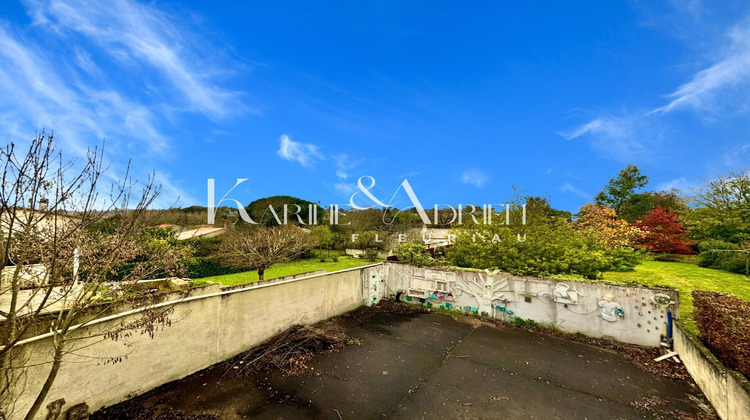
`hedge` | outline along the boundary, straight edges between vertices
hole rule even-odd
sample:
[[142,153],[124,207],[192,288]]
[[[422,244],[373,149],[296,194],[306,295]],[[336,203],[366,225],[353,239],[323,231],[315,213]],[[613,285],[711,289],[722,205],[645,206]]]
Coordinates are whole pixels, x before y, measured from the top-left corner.
[[750,377],[750,302],[739,298],[731,294],[697,290],[692,292],[695,309],[694,317],[697,323],[701,339],[717,358],[728,367]]
[[186,265],[188,277],[194,279],[199,278],[210,277],[219,275],[232,274],[240,272],[247,271],[247,269],[223,265],[207,258],[199,257],[194,257],[189,259]]

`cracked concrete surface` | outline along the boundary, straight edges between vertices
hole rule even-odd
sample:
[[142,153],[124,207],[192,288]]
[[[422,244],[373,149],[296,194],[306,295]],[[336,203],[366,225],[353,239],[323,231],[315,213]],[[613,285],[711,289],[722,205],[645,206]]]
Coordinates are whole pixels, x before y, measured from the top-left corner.
[[[456,319],[443,314],[403,315],[377,313],[364,322],[346,321],[349,334],[362,340],[362,344],[349,346],[337,353],[318,356],[312,362],[314,375],[285,377],[279,371],[265,372],[243,379],[225,378],[217,385],[223,371],[216,369],[197,374],[165,387],[146,397],[146,406],[178,408],[185,414],[212,414],[224,419],[255,418],[312,418],[349,419],[392,418],[403,419],[426,418],[638,419],[643,418],[671,418],[681,414],[696,416],[703,414],[700,394],[696,387],[682,381],[669,380],[646,373],[617,353],[513,328],[502,328]],[[649,410],[638,408],[633,403],[646,400],[659,402]]]

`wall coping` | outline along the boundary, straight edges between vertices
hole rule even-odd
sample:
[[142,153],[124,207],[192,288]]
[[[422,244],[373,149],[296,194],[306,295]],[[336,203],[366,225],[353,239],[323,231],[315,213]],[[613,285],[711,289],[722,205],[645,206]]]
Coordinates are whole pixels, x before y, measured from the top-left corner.
[[[367,268],[383,265],[384,261],[330,272],[323,273],[297,278],[255,285],[251,283],[247,287],[221,291],[213,293],[201,295],[186,297],[182,299],[167,301],[122,312],[93,320],[70,327],[69,331],[71,331],[128,316],[150,309],[158,308],[185,302],[210,298],[270,287],[311,279],[324,276],[352,271],[358,271]],[[16,343],[13,347],[19,347],[26,344],[46,339],[53,336],[56,332],[50,331],[50,332],[42,334],[22,340]],[[0,349],[4,349],[4,346],[0,346]]]
[[718,374],[734,377],[743,389],[750,395],[750,381],[740,372],[729,368],[722,363],[708,348],[695,337],[685,331],[679,320],[673,320],[673,327],[680,332],[683,337],[698,350],[698,351],[712,366],[716,370]]

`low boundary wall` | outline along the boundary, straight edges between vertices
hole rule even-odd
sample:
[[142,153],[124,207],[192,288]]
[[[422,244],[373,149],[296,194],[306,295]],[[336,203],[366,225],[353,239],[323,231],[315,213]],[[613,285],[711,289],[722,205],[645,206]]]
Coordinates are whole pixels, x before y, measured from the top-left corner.
[[[554,326],[564,331],[574,333],[578,332],[594,337],[606,338],[646,346],[658,346],[666,326],[668,310],[678,316],[678,293],[671,289],[636,286],[624,286],[602,283],[544,279],[527,276],[515,276],[505,272],[475,270],[423,268],[397,263],[386,263],[386,279],[387,293],[392,296],[401,291],[403,300],[449,310],[480,314],[508,321],[516,317],[533,320],[541,324]],[[665,297],[672,303],[660,306],[652,299],[658,295]],[[604,315],[606,305],[611,309],[610,316]]]
[[[677,311],[678,293],[668,289],[553,280],[516,276],[507,273],[421,268],[403,264],[377,263],[345,270],[222,290],[161,303],[156,307],[173,307],[170,326],[159,329],[154,335],[133,333],[115,340],[102,338],[103,333],[139,319],[145,308],[140,308],[99,319],[73,332],[65,359],[44,405],[63,397],[66,402],[63,411],[81,402],[87,403],[92,411],[120,402],[223,361],[254,347],[294,324],[311,324],[400,293],[403,300],[456,311],[477,313],[507,320],[516,316],[555,326],[563,330],[650,346],[658,345],[666,310]],[[726,369],[707,349],[685,334],[679,324],[674,322],[674,345],[688,371],[724,420],[745,419],[750,411],[750,383],[739,373]],[[9,419],[21,418],[31,405],[48,373],[52,350],[50,333],[21,341],[16,347],[14,360],[23,361],[21,385],[13,406],[2,407]],[[614,302],[620,309],[614,321],[604,318],[601,302]],[[658,294],[668,296],[674,303],[662,308],[651,299]],[[560,297],[560,282],[569,291]],[[42,409],[36,418],[45,418],[46,410]]]
[[719,416],[725,420],[745,420],[750,418],[750,382],[738,372],[728,369],[705,347],[695,339],[684,332],[683,328],[677,321],[673,325],[674,348],[678,353],[687,370],[711,403]]
[[[294,324],[309,324],[344,313],[362,305],[365,279],[382,276],[383,264],[380,263],[346,270],[191,297],[182,300],[162,303],[156,306],[173,306],[174,311],[170,316],[172,324],[155,332],[154,337],[136,332],[115,340],[102,338],[101,334],[142,317],[143,308],[103,318],[73,331],[69,348],[62,366],[43,406],[62,397],[66,402],[63,410],[82,402],[87,403],[92,411],[114,404],[223,361],[254,347]],[[32,404],[47,375],[52,354],[51,335],[45,334],[20,342],[16,347],[16,361],[23,361],[22,385],[13,407],[3,407],[9,419],[21,418]],[[46,417],[46,409],[41,409],[38,418]],[[110,362],[115,358],[123,358],[115,364]]]

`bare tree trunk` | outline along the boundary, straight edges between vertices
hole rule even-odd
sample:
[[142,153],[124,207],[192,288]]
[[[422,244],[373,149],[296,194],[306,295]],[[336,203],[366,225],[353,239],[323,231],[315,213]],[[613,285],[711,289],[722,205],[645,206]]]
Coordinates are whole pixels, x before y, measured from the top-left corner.
[[[33,420],[36,416],[48,394],[51,387],[55,380],[61,364],[63,356],[63,348],[64,342],[55,345],[55,350],[51,368],[45,381],[36,399],[26,415],[24,420]],[[60,337],[61,341],[62,337]]]
[[264,276],[265,268],[263,267],[260,268],[258,268],[257,272],[258,270],[259,281],[263,281],[264,280]]

